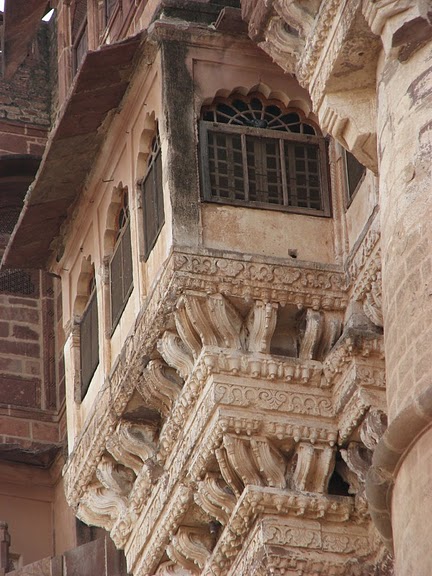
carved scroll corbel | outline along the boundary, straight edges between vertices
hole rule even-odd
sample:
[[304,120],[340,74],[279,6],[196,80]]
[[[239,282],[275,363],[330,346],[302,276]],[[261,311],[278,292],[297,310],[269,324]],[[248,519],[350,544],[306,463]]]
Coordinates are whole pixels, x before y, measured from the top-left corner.
[[239,313],[229,301],[225,297],[220,294],[214,294],[209,297],[207,303],[208,309],[210,313],[209,317],[212,323],[214,332],[219,346],[238,350],[242,348],[240,336],[242,325],[242,319]]
[[296,0],[276,0],[274,3],[274,7],[278,14],[291,26],[298,30],[303,38],[307,38],[310,34],[315,24],[315,17],[319,8],[320,2],[316,0],[307,2],[307,3]]
[[387,428],[387,417],[384,412],[376,409],[370,409],[365,418],[360,428],[360,437],[365,446],[372,451],[373,451]]
[[316,358],[316,353],[320,340],[323,328],[323,317],[321,313],[308,308],[306,315],[306,326],[304,334],[300,344],[299,358],[305,360],[310,360]]
[[164,416],[168,415],[181,390],[181,382],[177,374],[167,366],[161,360],[151,360],[143,372],[143,379],[137,383],[137,389],[149,405],[160,412]]
[[286,486],[286,464],[285,460],[280,452],[274,448],[266,438],[252,438],[250,442],[254,455],[259,467],[261,474],[266,480],[268,486],[284,489]]
[[248,439],[241,438],[228,434],[226,434],[223,439],[223,443],[226,449],[227,455],[232,467],[245,485],[253,484],[251,485],[263,486],[264,482],[259,473],[253,457]]
[[156,435],[156,427],[148,425],[142,425],[125,421],[121,421],[118,425],[115,432],[107,441],[107,449],[117,461],[134,471],[137,476],[140,472],[145,461],[153,457],[156,449],[155,437]]
[[122,466],[117,464],[114,459],[104,454],[96,470],[96,477],[106,489],[121,496],[127,497],[131,490],[135,479],[135,476],[131,469]]
[[176,323],[179,333],[182,338],[192,350],[195,358],[199,355],[202,346],[225,347],[236,349],[241,349],[240,333],[242,326],[242,318],[232,304],[221,294],[207,295],[187,293],[179,301],[176,316]]
[[296,452],[297,462],[292,477],[293,488],[300,491],[323,493],[327,490],[329,480],[334,469],[335,461],[335,449],[328,446],[318,447],[308,443],[300,443],[297,448]]
[[185,526],[180,526],[177,531],[176,535],[172,539],[171,543],[167,548],[167,553],[171,560],[179,564],[194,574],[198,574],[203,567],[211,551],[211,535],[202,530]]
[[239,498],[244,488],[242,483],[236,471],[233,467],[228,457],[226,449],[223,446],[215,451],[215,453],[219,466],[221,473],[223,478],[227,484],[231,489],[236,497]]
[[204,511],[217,520],[223,525],[226,525],[233,510],[236,502],[236,499],[227,486],[222,487],[220,477],[216,474],[207,474],[205,479],[198,484],[198,490],[194,497],[196,502]]
[[77,517],[88,524],[98,526],[110,531],[113,525],[118,518],[126,512],[127,508],[127,499],[104,487],[99,485],[90,485],[80,503],[77,513]]
[[270,21],[265,34],[265,41],[257,44],[266,52],[287,72],[294,73],[302,51],[304,47],[304,42],[299,36],[298,31],[292,28],[284,19],[276,14]]
[[272,336],[276,327],[277,317],[277,312],[278,304],[266,303],[259,301],[256,302],[247,319],[246,324],[249,333],[247,346],[249,351],[254,352],[269,353]]
[[175,369],[184,380],[186,380],[192,371],[194,364],[194,359],[190,349],[178,335],[167,330],[157,344],[158,350],[167,364]]

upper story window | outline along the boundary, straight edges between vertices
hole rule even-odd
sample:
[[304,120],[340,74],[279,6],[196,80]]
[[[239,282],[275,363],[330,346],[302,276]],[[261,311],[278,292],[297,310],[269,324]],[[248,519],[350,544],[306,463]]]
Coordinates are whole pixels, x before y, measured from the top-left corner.
[[117,225],[117,236],[113,253],[109,263],[110,284],[111,306],[111,317],[112,329],[114,330],[119,320],[133,288],[132,250],[131,243],[130,218],[127,192],[124,192],[122,200],[122,205],[118,216]]
[[72,36],[73,58],[73,72],[76,73],[88,50],[87,10],[87,0],[76,0],[72,6],[72,31],[71,29]]
[[147,167],[146,174],[141,184],[144,225],[144,259],[147,260],[156,242],[165,220],[163,197],[162,166],[161,149],[158,131],[153,139],[152,144],[151,151],[147,160]]
[[301,111],[287,108],[279,101],[269,101],[260,95],[256,94],[248,97],[234,95],[227,99],[216,99],[213,104],[202,108],[200,129],[201,167],[204,200],[209,201],[276,209],[326,216],[330,214],[326,147],[324,138],[314,124],[304,119]]
[[345,174],[347,197],[347,205],[349,206],[362,181],[365,174],[366,170],[365,166],[360,163],[354,155],[347,150],[343,149],[343,153],[345,170]]
[[96,285],[94,274],[88,287],[89,295],[87,304],[81,318],[80,325],[80,356],[81,378],[81,400],[86,394],[95,371],[99,363],[99,343],[98,320],[98,313]]

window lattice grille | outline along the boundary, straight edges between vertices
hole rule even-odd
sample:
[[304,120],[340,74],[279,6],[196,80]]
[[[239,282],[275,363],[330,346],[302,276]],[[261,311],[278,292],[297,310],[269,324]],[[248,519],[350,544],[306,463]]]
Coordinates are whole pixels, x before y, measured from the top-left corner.
[[115,248],[109,265],[110,275],[111,301],[111,311],[112,329],[114,329],[118,322],[129,297],[132,291],[133,285],[132,251],[129,210],[127,204],[127,195],[125,194],[123,200],[124,203],[118,218],[118,233]]
[[92,292],[80,323],[80,348],[81,370],[81,398],[83,399],[89,387],[91,380],[99,362],[98,313],[96,289],[92,284]]
[[163,195],[162,166],[161,152],[159,135],[157,133],[152,142],[152,149],[147,162],[147,173],[141,184],[144,224],[144,257],[146,261],[153,247],[155,244],[165,220],[164,210]]
[[213,201],[261,207],[270,207],[295,211],[325,214],[329,212],[325,141],[314,126],[303,120],[300,112],[288,109],[259,97],[242,98],[233,96],[230,100],[217,101],[211,106],[203,108],[201,127],[202,178],[204,187],[204,199]]

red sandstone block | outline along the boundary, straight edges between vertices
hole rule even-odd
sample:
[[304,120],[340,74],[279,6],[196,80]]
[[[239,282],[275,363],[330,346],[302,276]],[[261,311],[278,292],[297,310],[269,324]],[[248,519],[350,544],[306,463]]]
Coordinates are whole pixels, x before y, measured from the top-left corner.
[[42,156],[45,148],[45,146],[40,144],[33,144],[35,145],[30,144],[28,151],[29,154],[40,155]]
[[0,322],[0,337],[7,337],[9,334],[9,324],[6,322]]
[[47,129],[45,128],[34,127],[26,126],[25,130],[26,134],[30,136],[34,136],[38,138],[46,138],[47,134]]
[[40,390],[41,384],[40,380],[36,378],[26,379],[18,376],[0,375],[0,403],[10,405],[37,408],[35,407],[40,407]]
[[23,341],[15,341],[0,339],[0,354],[10,354],[29,357],[38,358],[40,354],[40,347],[38,343],[29,342]]
[[9,297],[8,302],[13,305],[19,305],[31,307],[37,307],[38,305],[39,299],[30,297],[27,298]]
[[37,360],[27,360],[29,361],[25,361],[25,373],[32,376],[39,376],[41,373],[41,362]]
[[11,436],[16,436],[26,438],[30,438],[30,423],[21,419],[21,420],[14,418],[2,417],[0,420],[0,434]]
[[37,422],[31,422],[31,437],[35,440],[46,442],[59,442],[59,429],[58,424],[54,424]]
[[[21,325],[13,325],[13,337],[24,340],[28,340],[39,341],[39,333],[32,329],[27,326]],[[0,325],[0,336],[2,336],[1,331],[1,322]]]
[[1,121],[0,122],[0,133],[13,134],[25,134],[26,128],[25,126],[12,123],[3,120]]
[[22,373],[22,361],[19,359],[13,359],[6,357],[0,357],[0,375],[2,372],[15,373]]
[[21,307],[10,307],[0,306],[0,320],[13,320],[21,322],[25,322],[31,324],[39,324],[39,314],[37,310],[23,308]]

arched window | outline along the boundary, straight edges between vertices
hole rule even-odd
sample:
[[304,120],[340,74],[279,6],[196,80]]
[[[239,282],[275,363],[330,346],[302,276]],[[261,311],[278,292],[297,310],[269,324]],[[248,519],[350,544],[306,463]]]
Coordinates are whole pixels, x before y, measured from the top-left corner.
[[147,163],[146,174],[141,182],[142,200],[144,224],[144,259],[147,260],[165,221],[164,214],[162,174],[162,165],[160,139],[157,131],[151,144],[151,151],[147,159]]
[[109,263],[111,306],[111,320],[112,330],[116,327],[133,288],[132,252],[131,243],[130,220],[127,191],[125,190],[122,196],[122,203],[117,218],[117,235],[112,256]]
[[210,105],[202,108],[200,130],[202,182],[204,200],[322,215],[330,215],[326,151],[325,141],[317,127],[305,118],[300,110],[287,108],[279,101],[267,100],[258,93],[246,97],[237,94],[225,99],[217,99]]
[[[88,300],[80,320],[80,357],[81,379],[81,400],[86,394],[95,371],[99,363],[99,345],[98,314],[97,297],[95,276],[93,267],[91,267],[91,275],[87,285]],[[89,273],[84,269],[81,275],[83,278]],[[89,262],[85,261],[86,265],[90,266]]]

